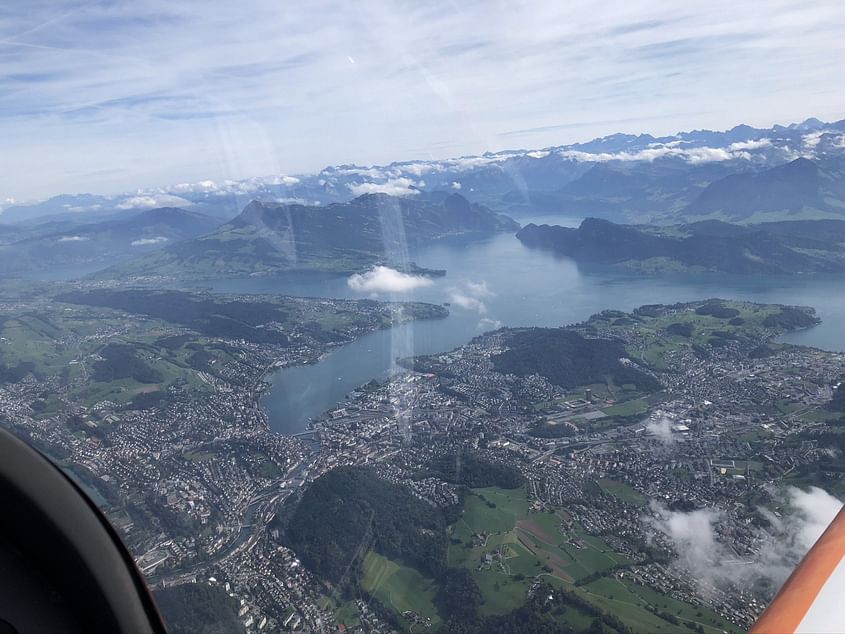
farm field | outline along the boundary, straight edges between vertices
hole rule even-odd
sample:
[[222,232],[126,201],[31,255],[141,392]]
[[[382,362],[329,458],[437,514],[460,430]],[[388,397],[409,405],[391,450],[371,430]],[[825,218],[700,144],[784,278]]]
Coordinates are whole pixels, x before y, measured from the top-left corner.
[[[468,567],[479,586],[484,602],[480,609],[481,616],[501,615],[518,608],[524,603],[532,583],[538,578],[577,594],[601,610],[617,615],[633,632],[677,632],[685,621],[694,626],[698,624],[709,634],[740,631],[710,610],[676,600],[627,580],[616,579],[612,571],[631,562],[622,555],[613,551],[601,537],[589,535],[562,510],[532,510],[525,488],[508,490],[492,487],[472,490],[467,496],[462,517],[452,527],[452,540],[448,555],[449,565]],[[605,480],[598,483],[607,492],[631,503],[645,503],[645,498],[629,486],[613,480]],[[575,628],[589,627],[591,618],[574,607],[569,607],[560,622]],[[681,622],[680,626],[659,616],[660,611]],[[593,581],[584,578],[598,574],[599,578]],[[582,586],[577,585],[578,580],[591,581]]]
[[644,506],[647,500],[643,495],[625,483],[611,479],[600,479],[595,482],[603,491],[622,501],[635,506]]
[[415,569],[401,565],[370,550],[364,558],[362,584],[363,588],[386,606],[392,608],[400,615],[406,611],[413,611],[425,618],[431,619],[431,624],[434,629],[440,624],[440,618],[433,601],[437,591],[437,585],[433,580],[423,576]]
[[471,570],[485,601],[481,609],[482,615],[503,614],[521,606],[534,577],[543,576],[554,577],[569,583],[626,562],[624,558],[615,554],[600,538],[586,538],[580,528],[559,511],[530,510],[527,494],[524,488],[510,490],[488,488],[473,490],[467,497],[462,518],[454,525],[448,559],[450,565],[463,566]]
[[[482,598],[478,616],[483,618],[506,614],[523,606],[536,581],[541,580],[574,594],[599,610],[616,616],[635,633],[668,633],[701,628],[707,634],[740,631],[711,610],[677,600],[634,582],[625,567],[632,562],[612,549],[600,536],[590,535],[562,509],[545,509],[531,504],[526,488],[508,489],[490,487],[472,489],[466,494],[462,516],[452,525],[447,560],[449,566],[467,568],[478,585]],[[400,617],[406,611],[416,612],[423,620],[430,619],[430,628],[402,617],[406,631],[438,631],[443,626],[435,601],[439,589],[437,581],[371,550],[363,561],[361,587]],[[556,619],[561,625],[580,630],[589,628],[595,616],[587,607],[569,604]],[[597,484],[614,496],[633,498],[639,494],[623,483],[604,479]]]

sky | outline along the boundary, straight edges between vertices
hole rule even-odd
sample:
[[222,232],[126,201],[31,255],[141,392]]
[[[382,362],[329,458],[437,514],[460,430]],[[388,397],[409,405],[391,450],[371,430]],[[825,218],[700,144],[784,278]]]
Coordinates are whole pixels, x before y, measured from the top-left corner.
[[640,0],[509,2],[490,0],[349,2],[257,0],[213,3],[184,0],[135,0],[131,2],[8,0],[0,6],[0,201],[38,199],[61,193],[114,193],[191,181],[314,172],[329,164],[379,164],[399,160],[444,158],[506,149],[542,148],[619,132],[666,134],[697,128],[727,129],[741,122],[764,127],[814,116],[828,121],[845,118],[845,4],[839,0],[686,0],[679,2]]

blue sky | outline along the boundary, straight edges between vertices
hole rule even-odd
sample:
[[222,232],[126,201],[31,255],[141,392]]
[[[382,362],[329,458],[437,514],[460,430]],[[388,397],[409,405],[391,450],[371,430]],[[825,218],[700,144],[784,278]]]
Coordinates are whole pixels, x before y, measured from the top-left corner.
[[331,163],[369,164],[416,158],[440,158],[508,148],[545,147],[621,131],[666,134],[693,128],[725,129],[741,122],[764,126],[816,116],[827,120],[845,118],[845,4],[839,0],[681,1],[421,2],[344,2],[256,0],[223,3],[162,0],[114,2],[13,0],[0,4],[0,199],[33,199],[65,192],[111,193],[188,181],[312,171]]

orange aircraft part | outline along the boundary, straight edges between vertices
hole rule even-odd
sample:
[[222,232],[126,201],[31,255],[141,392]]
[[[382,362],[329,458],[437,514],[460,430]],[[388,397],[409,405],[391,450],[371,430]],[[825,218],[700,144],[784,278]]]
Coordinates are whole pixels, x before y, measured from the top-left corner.
[[[843,508],[787,580],[778,593],[769,607],[764,611],[751,629],[749,634],[791,634],[796,632],[822,589],[845,555],[845,508]],[[845,615],[845,605],[843,605],[843,615]]]

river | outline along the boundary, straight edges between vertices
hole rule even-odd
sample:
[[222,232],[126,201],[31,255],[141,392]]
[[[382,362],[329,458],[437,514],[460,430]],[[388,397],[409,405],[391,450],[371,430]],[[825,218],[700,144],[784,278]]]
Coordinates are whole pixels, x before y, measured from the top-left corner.
[[216,291],[290,294],[321,297],[352,298],[373,297],[384,300],[450,303],[450,315],[442,320],[421,321],[373,333],[332,352],[316,364],[279,370],[270,377],[272,385],[263,402],[274,430],[289,434],[304,430],[309,420],[332,407],[356,387],[374,378],[384,380],[395,368],[395,358],[446,351],[463,344],[479,333],[501,326],[557,326],[580,321],[606,308],[629,310],[648,303],[675,303],[714,297],[814,306],[823,322],[819,327],[785,336],[785,341],[834,350],[845,350],[845,298],[842,278],[794,276],[743,276],[720,274],[681,274],[666,276],[649,276],[606,269],[585,270],[571,260],[524,247],[513,235],[498,235],[484,240],[441,242],[410,253],[408,257],[421,266],[446,269],[448,275],[414,291],[370,293],[351,289],[346,277],[323,275],[300,275],[214,281],[210,286]]

